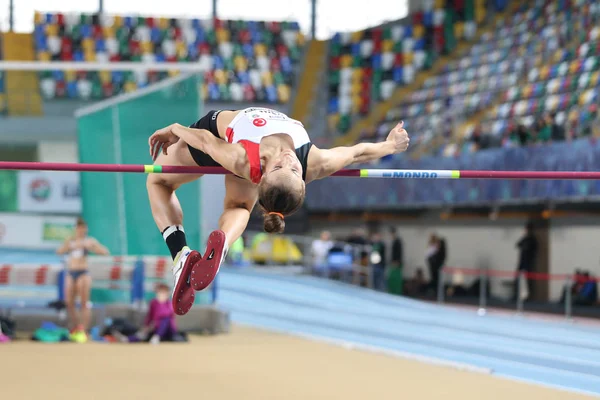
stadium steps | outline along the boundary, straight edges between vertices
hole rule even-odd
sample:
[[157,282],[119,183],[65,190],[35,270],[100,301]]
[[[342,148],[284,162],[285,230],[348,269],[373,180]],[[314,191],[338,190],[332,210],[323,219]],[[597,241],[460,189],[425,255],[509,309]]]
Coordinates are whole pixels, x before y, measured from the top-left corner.
[[[38,73],[31,71],[7,71],[5,81],[8,114],[12,116],[42,115],[42,100],[39,91]],[[36,61],[32,34],[9,33],[4,34],[4,59],[11,61]]]
[[310,129],[311,118],[307,118],[309,115],[317,93],[319,89],[318,85],[319,79],[323,72],[325,64],[327,45],[325,41],[311,40],[305,53],[305,57],[304,68],[301,69],[302,73],[297,89],[297,93],[292,111],[292,117],[303,122],[306,128]]
[[[412,92],[420,88],[427,79],[442,72],[444,67],[450,62],[459,60],[474,42],[462,40],[454,50],[451,55],[441,57],[435,61],[431,69],[418,73],[414,80],[411,84],[397,88],[395,92],[388,100],[378,103],[366,117],[354,123],[348,133],[336,139],[336,145],[347,145],[355,143],[363,130],[370,126],[376,126],[395,105]],[[521,6],[521,2],[515,1],[510,4],[504,12],[499,13],[486,24],[477,29],[476,38],[495,29],[495,23],[498,19],[510,16]]]

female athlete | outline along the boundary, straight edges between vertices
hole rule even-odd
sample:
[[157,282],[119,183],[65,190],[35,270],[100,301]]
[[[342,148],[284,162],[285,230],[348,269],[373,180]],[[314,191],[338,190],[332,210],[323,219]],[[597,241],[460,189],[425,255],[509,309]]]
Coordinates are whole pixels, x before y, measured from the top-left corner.
[[[89,328],[90,316],[90,312],[88,305],[91,289],[91,277],[88,270],[87,256],[90,252],[101,255],[109,255],[108,250],[94,238],[87,236],[88,230],[86,222],[80,217],[76,223],[74,236],[66,240],[57,250],[58,255],[68,254],[66,277],[65,278],[65,300],[69,321],[73,332],[84,333]],[[81,308],[81,317],[78,316],[75,306],[76,299],[79,295]]]
[[252,210],[257,200],[264,214],[264,231],[272,233],[282,233],[285,226],[284,218],[296,212],[304,201],[306,183],[324,178],[351,164],[368,162],[389,155],[405,151],[410,143],[402,122],[392,129],[385,141],[377,143],[362,143],[349,147],[340,147],[324,150],[313,145],[302,123],[274,110],[263,108],[248,108],[240,111],[212,111],[189,127],[174,124],[157,131],[149,138],[150,153],[157,165],[194,166],[221,166],[235,174],[225,176],[226,195],[224,201],[224,211],[219,220],[219,229],[210,233],[204,257],[188,248],[182,223],[183,213],[175,192],[180,185],[201,178],[201,174],[150,174],[147,181],[147,188],[154,219],[164,238],[174,260],[173,272],[174,276],[173,306],[176,313],[182,315],[188,312],[194,301],[194,290],[203,290],[213,281],[229,247],[245,230]]

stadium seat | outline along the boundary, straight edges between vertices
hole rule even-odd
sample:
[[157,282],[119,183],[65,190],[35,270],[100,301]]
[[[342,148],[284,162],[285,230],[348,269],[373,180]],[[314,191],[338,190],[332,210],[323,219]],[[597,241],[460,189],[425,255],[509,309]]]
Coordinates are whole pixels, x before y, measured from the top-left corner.
[[[35,13],[34,40],[38,61],[63,60],[108,62],[113,61],[128,61],[151,62],[170,61],[197,62],[203,71],[223,70],[239,72],[230,74],[220,74],[216,87],[207,87],[205,93],[211,100],[245,101],[262,96],[272,103],[287,103],[290,98],[290,85],[294,80],[294,67],[297,63],[304,39],[296,22],[266,23],[255,21],[202,21],[195,19],[180,19],[103,15],[99,17],[85,14],[47,14]],[[40,89],[45,97],[50,98],[67,96],[71,97],[94,98],[111,96],[121,91],[129,91],[172,74],[162,74],[151,77],[149,72],[144,80],[140,75],[132,82],[114,81],[114,75],[100,87],[90,82],[70,84],[48,76],[40,81]],[[270,87],[263,93],[257,93],[264,85]],[[47,79],[54,79],[53,84]]]
[[475,7],[480,11],[485,1],[479,0],[466,1],[455,10],[445,7],[445,1],[426,1],[423,5],[423,11],[418,12],[412,16],[412,24],[393,23],[382,28],[378,27],[368,29],[364,31],[334,34],[330,44],[329,75],[329,91],[331,97],[337,97],[338,107],[328,107],[331,114],[339,113],[344,114],[344,118],[340,117],[339,127],[347,129],[351,126],[351,121],[357,112],[349,110],[347,97],[349,81],[341,78],[336,85],[337,78],[330,78],[341,71],[349,70],[351,74],[360,73],[370,68],[370,81],[366,88],[374,97],[360,107],[362,114],[368,113],[374,103],[390,98],[397,87],[413,82],[418,71],[430,67],[434,59],[444,53],[452,52],[457,44],[457,38],[467,38],[473,36],[475,25]]

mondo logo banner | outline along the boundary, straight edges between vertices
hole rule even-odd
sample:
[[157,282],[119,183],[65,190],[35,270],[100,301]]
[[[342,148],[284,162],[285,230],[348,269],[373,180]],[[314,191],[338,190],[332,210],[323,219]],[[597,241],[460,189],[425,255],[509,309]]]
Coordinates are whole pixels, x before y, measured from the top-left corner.
[[79,173],[75,172],[64,172],[56,173],[45,171],[20,171],[18,177],[18,210],[22,212],[57,212],[71,214],[77,214],[81,212],[81,205]]

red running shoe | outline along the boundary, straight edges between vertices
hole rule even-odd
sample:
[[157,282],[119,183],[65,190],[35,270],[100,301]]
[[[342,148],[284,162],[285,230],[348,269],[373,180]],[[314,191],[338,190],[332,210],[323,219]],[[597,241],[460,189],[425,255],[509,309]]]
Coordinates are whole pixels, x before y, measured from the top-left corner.
[[209,236],[207,244],[206,251],[202,260],[196,262],[192,268],[190,281],[193,288],[198,291],[204,290],[206,288],[212,283],[216,276],[222,263],[226,256],[228,248],[227,249],[226,237],[224,232],[220,230],[214,230]]
[[179,253],[175,259],[173,266],[174,281],[172,299],[172,305],[175,313],[179,315],[185,315],[193,306],[195,299],[195,294],[193,289],[190,285],[190,276],[193,266],[202,258],[199,252],[191,250],[187,245]]

